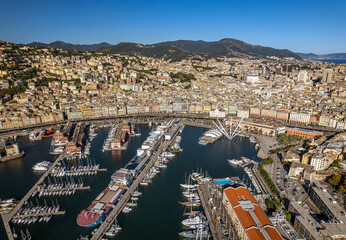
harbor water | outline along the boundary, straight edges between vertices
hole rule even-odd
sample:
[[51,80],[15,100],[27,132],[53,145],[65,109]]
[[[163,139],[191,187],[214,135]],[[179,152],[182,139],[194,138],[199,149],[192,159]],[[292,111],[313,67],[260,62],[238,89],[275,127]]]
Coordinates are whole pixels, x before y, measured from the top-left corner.
[[[131,240],[146,239],[178,239],[178,233],[184,230],[182,226],[184,207],[178,203],[183,200],[179,183],[184,183],[187,174],[198,168],[208,172],[211,177],[216,178],[238,176],[242,179],[247,179],[247,176],[242,168],[229,165],[227,159],[239,158],[243,156],[254,159],[256,155],[255,144],[251,143],[248,138],[238,137],[232,141],[221,139],[214,143],[204,146],[198,144],[198,139],[206,129],[186,126],[182,134],[181,148],[185,150],[171,159],[166,169],[161,169],[161,173],[157,175],[149,186],[140,186],[140,190],[143,194],[138,201],[138,205],[129,213],[121,213],[117,219],[122,229],[115,237],[115,239]],[[75,195],[59,197],[44,197],[48,204],[57,198],[62,210],[66,210],[66,214],[62,216],[54,216],[48,223],[44,222],[27,225],[16,224],[16,231],[28,229],[33,240],[49,239],[54,240],[67,239],[76,239],[81,236],[89,235],[94,228],[84,228],[77,225],[76,218],[80,211],[86,208],[108,184],[111,176],[114,171],[126,165],[129,160],[135,155],[137,150],[149,134],[149,128],[145,125],[138,125],[142,135],[130,138],[128,149],[124,151],[101,151],[104,140],[107,136],[108,129],[106,128],[96,130],[97,135],[92,144],[90,157],[95,159],[96,163],[100,164],[100,168],[107,168],[107,172],[99,172],[96,176],[82,176],[85,186],[91,186],[90,190],[77,191]],[[48,154],[49,150],[50,139],[34,142],[30,142],[27,137],[19,138],[20,145],[26,153],[24,158],[0,164],[0,199],[16,197],[21,198],[35,183],[42,174],[31,171],[31,167],[36,163],[46,160],[54,161],[55,157]],[[0,239],[6,239],[3,227],[1,222]]]

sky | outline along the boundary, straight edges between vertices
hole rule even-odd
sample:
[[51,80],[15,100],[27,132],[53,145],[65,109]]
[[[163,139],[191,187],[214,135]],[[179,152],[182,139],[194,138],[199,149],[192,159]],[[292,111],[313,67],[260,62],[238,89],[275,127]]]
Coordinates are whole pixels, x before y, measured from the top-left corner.
[[217,41],[224,38],[234,38],[252,44],[290,50],[296,52],[324,54],[346,52],[346,0],[222,0],[163,0],[159,1],[151,0],[100,0],[96,1],[80,0],[0,0],[0,40],[18,43],[43,42],[47,43],[59,40],[76,44],[89,44],[103,42],[114,44],[121,42],[135,42],[146,44],[177,40],[194,40]]

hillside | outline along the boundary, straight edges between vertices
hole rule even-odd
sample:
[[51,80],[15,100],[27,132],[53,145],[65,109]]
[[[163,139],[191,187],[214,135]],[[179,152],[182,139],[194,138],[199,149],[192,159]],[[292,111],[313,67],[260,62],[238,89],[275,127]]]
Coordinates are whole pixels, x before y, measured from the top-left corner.
[[111,44],[104,42],[97,44],[76,44],[66,43],[62,41],[56,41],[48,44],[47,43],[35,42],[26,45],[33,46],[38,46],[55,48],[60,49],[64,49],[82,51],[95,51],[103,47],[107,47],[112,46]]
[[200,41],[181,40],[175,41],[165,42],[154,44],[152,45],[157,46],[175,46],[186,50],[191,51],[202,54],[206,54],[212,56],[236,56],[247,55],[257,57],[275,56],[280,58],[287,57],[292,57],[298,59],[302,58],[294,53],[286,49],[276,49],[269,47],[265,47],[257,45],[252,45],[242,41],[230,38],[226,38],[219,41],[212,42]]

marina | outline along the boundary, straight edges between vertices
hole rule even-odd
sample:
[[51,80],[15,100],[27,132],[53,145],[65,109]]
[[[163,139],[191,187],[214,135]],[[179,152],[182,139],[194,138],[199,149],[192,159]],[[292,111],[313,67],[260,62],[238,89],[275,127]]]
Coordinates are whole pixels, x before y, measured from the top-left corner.
[[[173,141],[175,137],[178,132],[177,131],[172,135],[171,139],[165,142],[162,142],[163,135],[158,134],[157,129],[148,137],[147,141],[143,142],[142,149],[144,144],[147,144],[151,146],[151,147],[147,149],[152,149],[145,156],[143,160],[135,167],[140,172],[137,172],[135,177],[133,181],[129,187],[117,203],[112,209],[95,233],[91,239],[100,239],[104,236],[105,232],[109,229],[112,222],[114,222],[118,215],[123,209],[128,201],[131,197],[132,193],[138,188],[138,186],[145,176],[153,166],[158,158],[162,152],[166,151],[166,150]],[[175,124],[179,123],[178,131],[182,125],[178,120]],[[173,123],[171,122],[166,125],[170,128]],[[162,128],[162,134],[166,128]],[[127,205],[127,211],[130,211]],[[148,143],[152,140],[152,144]],[[173,125],[174,129],[177,127]],[[153,154],[152,151],[156,151]]]
[[[234,158],[240,158],[240,156],[225,152],[221,155],[210,154],[219,152],[218,148],[226,144],[231,146],[227,149],[235,149],[239,148],[239,144],[220,141],[206,147],[201,146],[200,152],[197,156],[191,149],[198,148],[198,137],[203,129],[191,127],[185,127],[179,144],[184,148],[184,152],[177,153],[176,156],[169,160],[168,167],[159,168],[159,161],[153,164],[161,173],[154,176],[148,186],[137,184],[141,187],[134,189],[134,194],[129,197],[126,202],[130,204],[133,202],[138,206],[127,206],[133,210],[125,214],[120,211],[118,217],[118,222],[123,229],[116,234],[117,239],[146,239],[134,234],[131,230],[131,226],[136,226],[139,231],[149,233],[151,239],[161,239],[167,236],[174,236],[178,237],[180,232],[187,230],[182,228],[181,224],[184,208],[179,202],[186,199],[180,199],[181,189],[179,185],[186,171],[195,169],[195,166],[200,166],[207,170],[210,175],[215,176],[227,176],[236,174],[242,176],[242,168],[235,169],[226,162],[224,156],[228,156]],[[78,199],[83,196],[91,202],[106,185],[98,182],[97,186],[87,179],[95,179],[95,175],[87,175],[82,177],[86,179],[85,186],[91,185],[91,192],[87,191],[76,192],[74,197],[70,198],[63,197],[59,202],[67,213],[62,217],[53,218],[49,221],[54,223],[57,226],[48,231],[42,229],[38,231],[39,227],[39,223],[28,225],[30,233],[35,239],[46,239],[41,236],[49,236],[49,239],[61,239],[62,235],[57,228],[64,226],[69,233],[70,239],[75,239],[81,235],[84,236],[89,234],[93,229],[77,227],[76,221],[76,217],[83,208],[74,198]],[[109,176],[110,179],[113,170],[110,164],[114,164],[119,169],[126,166],[133,160],[133,155],[137,155],[137,151],[146,139],[148,133],[147,126],[140,125],[142,136],[138,138],[131,138],[128,150],[123,152],[129,159],[121,162],[111,162],[104,160],[100,161],[105,153],[108,159],[120,158],[113,152],[100,152],[103,141],[107,136],[107,129],[96,129],[97,136],[95,137],[93,146],[91,149],[91,158],[96,157],[96,163],[104,163],[107,168],[110,172],[101,172],[101,176]],[[167,203],[170,207],[164,207],[168,212],[175,213],[173,218],[167,219],[157,211],[154,209],[162,209]],[[144,214],[147,210],[141,207],[143,204],[148,206],[154,214]],[[155,195],[159,190],[161,201],[157,203]],[[144,195],[137,196],[138,200],[132,200],[130,199],[139,193]],[[212,157],[214,159],[212,168],[208,159]],[[21,229],[16,227],[15,232],[19,234]],[[174,201],[176,205],[172,207],[169,203]],[[164,158],[159,155],[157,159],[162,161]],[[254,156],[251,151],[247,157]],[[160,226],[154,230],[151,226]],[[192,145],[191,138],[196,139]],[[74,180],[77,184],[78,177]],[[214,160],[219,163],[216,166]],[[169,183],[165,179],[170,179]],[[161,184],[164,189],[160,189]],[[53,179],[50,175],[50,177],[53,183]],[[169,192],[164,190],[168,188]],[[88,203],[83,206],[87,207]],[[40,143],[36,141],[35,144]]]

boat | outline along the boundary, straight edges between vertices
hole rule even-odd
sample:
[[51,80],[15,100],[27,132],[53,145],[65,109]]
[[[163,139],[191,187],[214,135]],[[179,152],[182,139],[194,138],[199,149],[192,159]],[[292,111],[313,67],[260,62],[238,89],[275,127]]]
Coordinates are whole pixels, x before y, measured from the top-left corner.
[[197,201],[193,202],[189,201],[190,202],[178,202],[181,204],[188,207],[197,207],[201,206],[201,203],[199,202],[195,202]]
[[48,161],[45,161],[37,163],[31,168],[35,171],[47,171],[51,164],[52,163]]
[[117,222],[113,224],[112,225],[105,234],[106,236],[113,237],[122,229],[118,224]]
[[121,169],[114,172],[112,176],[111,181],[107,187],[102,191],[90,205],[87,209],[83,210],[77,217],[77,225],[84,227],[92,227],[102,222],[109,213],[113,208],[113,207],[119,200],[126,191],[131,184],[133,180],[133,176],[131,172],[127,169]]
[[208,226],[204,225],[199,225],[197,229],[195,229],[187,231],[180,232],[179,235],[180,236],[184,238],[194,239],[209,238],[209,232],[208,234],[209,229]]
[[205,222],[205,218],[203,214],[199,213],[200,214],[195,214],[197,215],[190,216],[186,219],[182,221],[182,224],[185,226],[190,228],[191,229],[195,229],[199,227],[199,226],[204,224]]
[[187,189],[191,188],[194,188],[198,186],[198,184],[181,184],[179,185],[183,188],[189,188]]
[[125,206],[123,210],[121,211],[124,213],[128,213],[132,211],[132,208]]
[[51,127],[50,129],[46,129],[44,132],[43,136],[41,137],[45,138],[52,137],[54,133],[54,131]]
[[257,140],[252,136],[250,136],[249,140],[251,141],[249,142],[256,143],[257,143]]
[[210,138],[211,137],[203,136],[199,138],[198,144],[203,145],[207,145],[209,143],[210,139]]
[[132,196],[137,197],[142,195],[142,193],[137,190],[138,191],[134,191],[132,194]]
[[164,152],[160,155],[163,157],[171,158],[175,156],[175,154],[170,152],[166,152],[168,151]]

